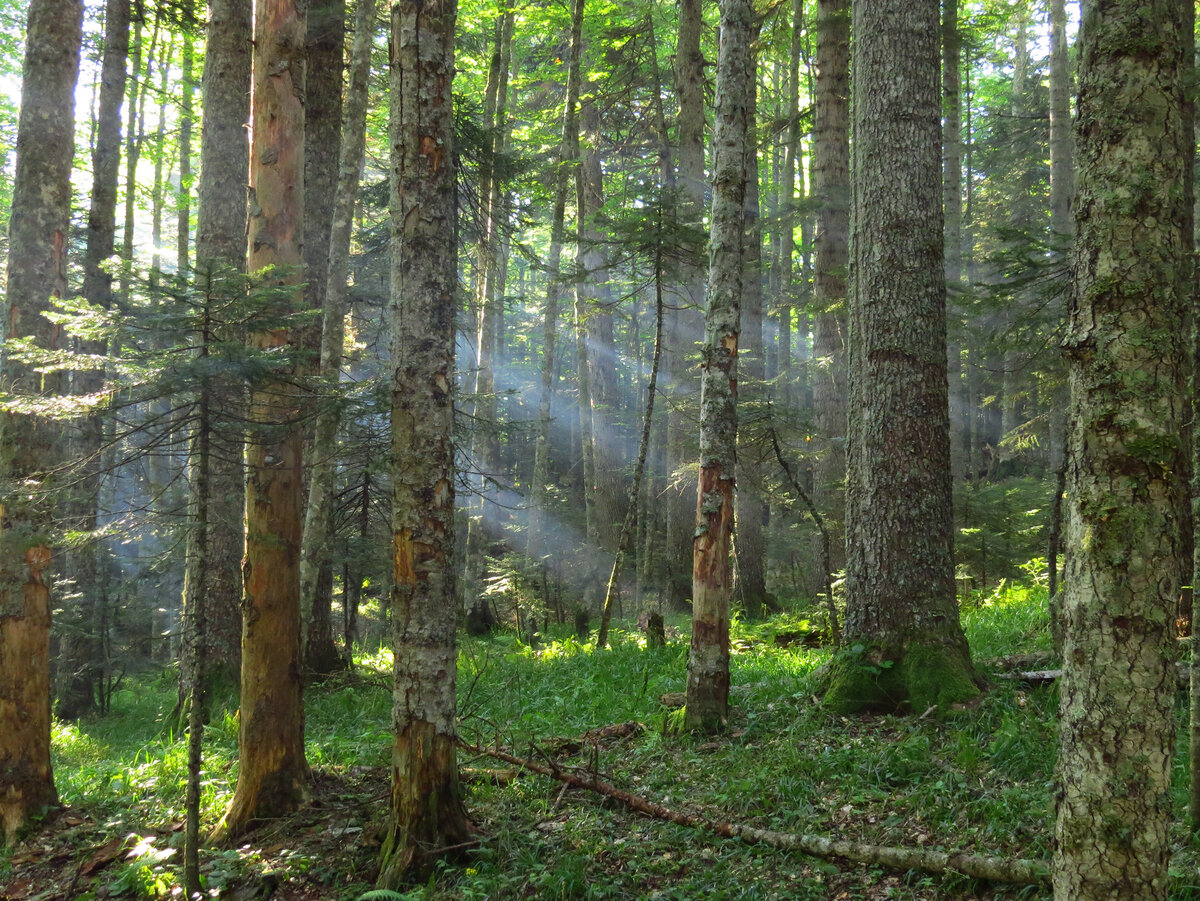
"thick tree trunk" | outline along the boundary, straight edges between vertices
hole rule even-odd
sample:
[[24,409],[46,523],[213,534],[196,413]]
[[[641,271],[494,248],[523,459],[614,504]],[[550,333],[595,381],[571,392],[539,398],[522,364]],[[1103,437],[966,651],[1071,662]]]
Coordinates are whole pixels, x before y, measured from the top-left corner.
[[704,304],[703,245],[705,180],[704,155],[704,60],[700,45],[703,28],[703,0],[680,0],[675,65],[675,90],[677,99],[678,163],[681,221],[698,232],[693,245],[684,248],[679,309],[670,311],[667,326],[667,385],[668,409],[667,464],[669,487],[666,500],[666,572],[668,604],[677,609],[686,608],[691,591],[691,562],[696,503],[692,479],[682,476],[679,471],[697,458],[695,431],[696,367],[693,358],[696,343],[702,339],[701,311]]
[[935,0],[882,0],[854,8],[854,183],[854,281],[850,297],[850,402],[847,513],[846,645],[862,647],[861,656],[842,657],[833,668],[825,702],[837,710],[949,707],[977,695],[967,644],[959,623],[954,578],[946,359],[946,319],[940,172],[939,3]]
[[[0,419],[0,475],[4,481],[1,514],[4,528],[0,533],[0,843],[9,844],[42,812],[57,803],[50,758],[50,597],[45,570],[51,560],[46,471],[56,460],[61,428],[30,416],[5,413]],[[74,146],[74,97],[79,65],[83,4],[74,0],[31,0],[28,17],[8,255],[7,286],[0,328],[6,338],[30,338],[40,348],[59,349],[60,330],[43,315],[49,308],[48,297],[62,297],[66,290],[66,254],[71,194],[70,177]],[[6,357],[0,358],[0,384],[6,393],[60,394],[61,376],[36,373]]]
[[713,195],[709,252],[708,305],[701,380],[700,471],[693,559],[693,627],[688,666],[686,723],[692,729],[711,732],[723,727],[727,719],[729,680],[729,603],[732,585],[730,550],[733,523],[737,425],[737,362],[741,304],[746,180],[745,149],[753,76],[751,40],[753,15],[750,0],[720,0],[721,19],[716,91],[717,103],[714,138]]
[[393,6],[390,134],[392,149],[392,257],[391,280],[393,544],[394,583],[392,599],[395,663],[390,821],[383,846],[380,887],[394,889],[408,878],[422,878],[448,849],[461,846],[469,834],[457,775],[455,717],[455,635],[453,383],[454,379],[456,253],[452,89],[456,0],[400,0]]
[[819,0],[817,24],[817,68],[815,82],[815,124],[813,154],[813,192],[818,203],[814,245],[814,339],[812,376],[814,417],[819,444],[813,474],[814,501],[818,506],[831,533],[831,568],[841,571],[845,561],[844,506],[846,411],[846,286],[849,246],[849,48],[850,0]]
[[1178,0],[1085,2],[1079,40],[1079,66],[1077,234],[1070,322],[1064,344],[1070,369],[1071,401],[1067,480],[1068,559],[1063,606],[1064,642],[1060,710],[1057,823],[1053,879],[1056,899],[1076,901],[1117,898],[1167,899],[1176,682],[1174,614],[1181,578],[1181,510],[1187,461],[1183,441],[1187,363],[1184,341],[1187,203],[1181,191],[1192,156],[1182,114],[1184,57],[1193,47]]
[[[304,753],[304,713],[302,704],[299,587],[299,549],[302,525],[300,396],[289,371],[264,376],[251,390],[250,415],[253,432],[247,454],[246,517],[238,783],[219,830],[224,838],[237,837],[261,818],[282,816],[295,810],[305,801],[307,769]],[[279,306],[302,304],[303,261],[301,247],[304,200],[304,111],[303,102],[305,27],[303,9],[291,0],[256,0],[251,120],[248,270],[256,274],[268,266],[278,267],[268,278],[269,286],[286,298]],[[277,327],[252,334],[251,341],[259,351],[283,348],[298,339],[295,330]]]

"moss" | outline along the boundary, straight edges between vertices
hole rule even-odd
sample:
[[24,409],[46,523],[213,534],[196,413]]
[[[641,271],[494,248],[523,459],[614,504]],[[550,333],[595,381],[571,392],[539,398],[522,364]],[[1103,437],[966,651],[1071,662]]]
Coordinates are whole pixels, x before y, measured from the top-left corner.
[[979,693],[969,661],[952,648],[937,644],[931,645],[909,644],[899,665],[900,678],[905,687],[913,710],[923,712],[935,704],[940,714],[948,714],[954,704],[965,702],[977,697]]
[[924,711],[935,704],[940,714],[949,712],[955,704],[970,700],[980,694],[969,662],[944,645],[910,644],[897,661],[880,648],[857,645],[839,654],[831,663],[826,676],[824,705],[834,713]]
[[838,653],[829,665],[825,682],[824,704],[831,712],[842,714],[870,711],[894,711],[900,708],[906,699],[906,692],[893,663],[880,647],[855,645]]

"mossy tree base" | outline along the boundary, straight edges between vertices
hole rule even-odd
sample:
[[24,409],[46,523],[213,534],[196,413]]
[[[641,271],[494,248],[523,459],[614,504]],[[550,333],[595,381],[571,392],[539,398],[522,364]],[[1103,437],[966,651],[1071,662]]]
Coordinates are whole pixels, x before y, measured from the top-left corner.
[[980,691],[969,656],[954,646],[913,643],[891,652],[879,645],[855,644],[835,656],[826,679],[824,705],[835,713],[883,712],[925,712],[934,706],[941,715],[977,697]]

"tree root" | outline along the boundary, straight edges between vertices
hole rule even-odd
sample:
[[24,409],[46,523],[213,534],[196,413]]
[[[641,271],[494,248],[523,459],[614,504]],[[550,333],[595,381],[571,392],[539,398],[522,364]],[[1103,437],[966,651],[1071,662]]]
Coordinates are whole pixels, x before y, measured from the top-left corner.
[[618,801],[630,809],[648,816],[692,828],[705,829],[723,837],[738,839],[750,844],[764,844],[785,850],[798,851],[821,859],[840,858],[854,863],[886,867],[902,871],[915,870],[936,874],[955,872],[972,878],[1004,883],[1027,885],[1049,885],[1049,868],[1045,862],[962,853],[951,853],[921,848],[900,848],[800,834],[779,832],[715,820],[671,809],[643,797],[629,793],[595,777],[585,777],[498,751],[461,742],[464,749],[477,754],[491,757],[555,779],[574,787],[587,789]]

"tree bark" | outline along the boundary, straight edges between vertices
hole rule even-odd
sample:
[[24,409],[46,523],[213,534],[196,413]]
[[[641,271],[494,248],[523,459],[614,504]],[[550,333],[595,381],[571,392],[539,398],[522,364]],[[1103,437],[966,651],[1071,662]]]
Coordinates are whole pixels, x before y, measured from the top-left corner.
[[813,149],[813,191],[817,204],[814,244],[814,337],[812,377],[814,417],[818,444],[813,476],[814,498],[831,532],[831,565],[836,572],[844,567],[845,545],[843,526],[846,467],[846,286],[849,246],[849,56],[850,0],[819,0],[817,24],[817,68],[815,80],[815,123]]
[[[304,225],[305,310],[323,312],[303,331],[302,346],[306,357],[300,362],[305,373],[316,373],[321,383],[330,384],[330,371],[325,365],[325,308],[328,301],[330,247],[335,205],[339,192],[342,132],[343,80],[346,0],[316,0],[307,6],[305,109],[305,194]],[[302,534],[300,573],[300,605],[309,614],[304,653],[305,668],[321,677],[345,667],[334,642],[332,615],[332,562],[327,555],[306,554]],[[312,492],[317,449],[316,431],[322,412],[316,412],[306,463],[309,500]],[[325,435],[322,441],[327,471],[335,467],[336,442]],[[304,528],[307,533],[311,506],[306,502]],[[330,524],[311,524],[314,529],[328,533]],[[339,337],[343,326],[340,320],[332,326]],[[314,406],[321,405],[321,399],[313,399]],[[331,383],[336,386],[336,368]]]
[[[744,377],[740,387],[740,396],[760,405],[765,401],[763,322],[763,300],[761,279],[762,227],[759,211],[759,175],[755,84],[752,80],[747,110],[745,153],[746,186],[745,191],[745,237],[743,246],[741,312],[739,343],[740,370]],[[739,435],[737,459],[736,540],[737,570],[735,592],[746,618],[759,619],[770,604],[765,581],[766,541],[764,525],[769,513],[762,482],[761,450],[744,432]],[[755,24],[750,40],[752,48],[757,44],[759,29]]]
[[850,298],[850,392],[845,643],[859,652],[839,658],[832,670],[825,703],[836,710],[949,707],[978,695],[965,637],[959,624],[954,577],[946,358],[946,317],[940,168],[939,9],[938,0],[882,0],[854,7],[854,91],[853,282]]
[[1068,560],[1063,605],[1064,640],[1053,883],[1056,898],[1077,901],[1113,898],[1166,899],[1169,885],[1172,762],[1174,758],[1175,609],[1181,578],[1181,502],[1187,463],[1183,441],[1187,363],[1184,341],[1187,203],[1182,190],[1193,147],[1182,116],[1184,56],[1193,52],[1179,0],[1085,2],[1080,33],[1075,257],[1070,322],[1064,344],[1072,386],[1067,481]]
[[[4,520],[0,538],[0,843],[11,844],[37,816],[57,803],[50,758],[50,592],[43,574],[51,559],[51,513],[45,493],[61,435],[61,427],[29,415],[5,413],[0,418],[0,476],[4,480],[0,515]],[[38,348],[61,349],[60,329],[42,315],[50,309],[49,297],[62,297],[66,290],[66,255],[71,193],[70,177],[74,146],[74,99],[79,66],[83,5],[79,0],[31,0],[28,16],[8,253],[7,287],[0,327],[5,338],[30,338]],[[37,373],[5,356],[0,359],[0,383],[6,393],[61,394],[61,375]]]
[[[222,312],[243,299],[245,287],[248,145],[249,92],[251,73],[251,42],[245,39],[251,28],[250,0],[210,0],[202,82],[201,177],[199,181],[196,247],[196,279]],[[207,565],[204,578],[206,670],[211,680],[237,680],[241,666],[241,619],[244,495],[242,420],[245,406],[244,389],[240,376],[224,375],[215,380],[208,478]],[[222,340],[238,340],[219,312],[214,323],[215,336]]]
[[393,6],[390,133],[392,153],[392,256],[390,305],[392,386],[393,572],[392,615],[395,659],[390,820],[382,850],[380,888],[394,889],[408,878],[423,878],[446,849],[461,845],[469,834],[457,774],[455,716],[455,630],[453,397],[456,294],[455,171],[452,92],[456,0],[400,0]]
[[679,471],[698,456],[694,430],[697,383],[694,346],[703,338],[701,314],[704,304],[703,244],[705,180],[704,133],[704,59],[701,48],[703,25],[703,0],[680,0],[675,65],[675,91],[677,99],[678,165],[681,221],[695,231],[696,237],[685,246],[680,276],[681,290],[677,310],[670,311],[667,326],[667,465],[669,486],[666,502],[666,574],[668,603],[677,609],[686,609],[691,591],[691,562],[696,503],[693,482]]
[[737,362],[741,303],[746,181],[745,148],[753,79],[751,39],[753,15],[749,0],[721,0],[714,145],[713,195],[709,252],[708,305],[701,381],[700,472],[693,558],[693,627],[688,666],[686,723],[690,729],[711,732],[723,727],[727,719],[729,678],[729,602],[733,580],[729,560],[733,521],[737,425]]
[[[218,831],[223,839],[236,838],[260,819],[293,813],[306,799],[307,766],[304,754],[304,713],[302,704],[299,587],[299,549],[302,523],[300,395],[295,387],[294,366],[282,363],[282,370],[262,376],[251,390],[250,415],[253,433],[247,452],[246,517],[238,783]],[[301,245],[304,204],[304,111],[305,23],[303,9],[292,0],[256,0],[252,83],[248,271],[262,274],[265,284],[275,295],[270,313],[283,315],[302,304],[303,262]],[[299,339],[296,330],[277,326],[254,332],[250,341],[259,352],[285,348]]]

